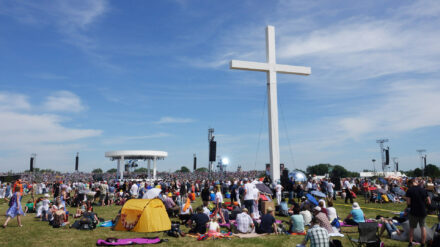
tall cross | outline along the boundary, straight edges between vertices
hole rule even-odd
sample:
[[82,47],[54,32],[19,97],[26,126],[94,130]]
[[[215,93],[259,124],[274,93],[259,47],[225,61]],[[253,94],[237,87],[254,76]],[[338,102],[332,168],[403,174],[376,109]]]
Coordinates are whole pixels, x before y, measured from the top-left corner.
[[275,182],[280,179],[280,159],[279,144],[278,117],[277,94],[277,83],[276,78],[277,72],[281,73],[303,75],[311,75],[311,68],[309,67],[295,66],[276,64],[275,47],[275,31],[273,26],[267,26],[266,31],[266,50],[267,62],[265,63],[254,62],[234,60],[230,61],[230,69],[235,69],[266,72],[267,74],[268,111],[269,141],[270,160],[271,168],[271,178],[273,182]]

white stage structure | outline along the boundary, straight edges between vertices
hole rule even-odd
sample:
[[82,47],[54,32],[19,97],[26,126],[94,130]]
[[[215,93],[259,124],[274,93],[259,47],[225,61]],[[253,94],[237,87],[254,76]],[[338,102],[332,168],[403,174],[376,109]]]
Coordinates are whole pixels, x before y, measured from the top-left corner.
[[267,26],[266,31],[266,52],[267,62],[265,63],[232,60],[230,63],[230,69],[235,69],[255,71],[266,72],[267,74],[268,107],[269,135],[269,144],[271,171],[271,178],[274,183],[280,179],[280,161],[279,142],[278,119],[277,86],[277,82],[276,78],[277,72],[280,73],[302,75],[311,75],[311,68],[309,67],[295,66],[276,64],[275,47],[275,31],[273,26]]
[[[121,164],[124,165],[124,160],[147,160],[148,164],[148,178],[156,180],[157,166],[157,160],[162,160],[168,156],[168,153],[163,151],[141,150],[126,150],[124,151],[110,151],[105,153],[105,157],[110,158],[113,162],[113,160],[117,160],[117,173],[118,179],[123,179],[124,168],[121,169]],[[153,159],[153,178],[151,178],[150,169],[151,171],[151,162]]]

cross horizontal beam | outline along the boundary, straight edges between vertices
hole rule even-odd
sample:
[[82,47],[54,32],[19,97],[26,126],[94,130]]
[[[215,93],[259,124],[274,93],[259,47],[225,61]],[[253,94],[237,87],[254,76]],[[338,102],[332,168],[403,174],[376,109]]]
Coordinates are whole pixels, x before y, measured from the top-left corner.
[[273,71],[280,73],[290,74],[305,75],[310,75],[311,73],[311,67],[296,66],[277,64],[264,63],[256,62],[244,61],[236,60],[232,60],[230,63],[230,69],[238,69],[243,70],[256,71],[267,72],[272,70]]

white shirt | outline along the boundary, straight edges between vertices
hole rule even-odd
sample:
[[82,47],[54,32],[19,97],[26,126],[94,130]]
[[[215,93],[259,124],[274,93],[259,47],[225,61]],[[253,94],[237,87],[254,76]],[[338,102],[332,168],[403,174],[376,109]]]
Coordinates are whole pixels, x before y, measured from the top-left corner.
[[205,214],[209,217],[211,213],[209,209],[207,207],[203,207],[203,213]]
[[134,183],[131,188],[130,191],[130,192],[133,196],[137,196],[138,194],[138,187],[136,183]]
[[253,200],[258,200],[259,198],[259,191],[255,186],[253,189]]
[[278,183],[275,187],[275,189],[277,193],[281,193],[282,189],[282,186],[279,184]]
[[218,191],[217,193],[216,191],[215,198],[216,203],[223,203],[223,197],[220,191]]
[[350,189],[351,191],[352,187],[352,186],[348,180],[347,180],[345,181],[344,182],[344,188],[346,189]]
[[337,218],[337,213],[335,208],[333,207],[328,207],[327,210],[328,216],[330,223],[336,218]]
[[217,222],[213,221],[212,220],[209,224],[209,231],[217,231],[218,228],[220,228],[219,224]]
[[254,200],[253,193],[253,191],[254,185],[250,183],[246,183],[244,186],[245,191],[244,200]]
[[328,182],[327,185],[327,190],[329,193],[333,193],[333,189],[335,185],[331,182]]
[[306,225],[310,225],[312,219],[312,215],[311,215],[310,211],[306,210],[305,211],[301,211],[300,214],[303,216],[304,220],[304,224]]

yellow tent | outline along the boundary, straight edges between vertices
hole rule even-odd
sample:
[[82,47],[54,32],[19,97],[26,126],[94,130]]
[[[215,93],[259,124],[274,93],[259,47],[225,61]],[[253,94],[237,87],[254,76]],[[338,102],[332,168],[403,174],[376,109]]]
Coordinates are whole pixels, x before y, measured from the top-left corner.
[[131,199],[126,202],[123,207],[121,211],[121,215],[114,229],[118,231],[150,232],[155,232],[166,231],[171,229],[171,222],[166,211],[165,206],[161,200],[156,198],[157,199]]

